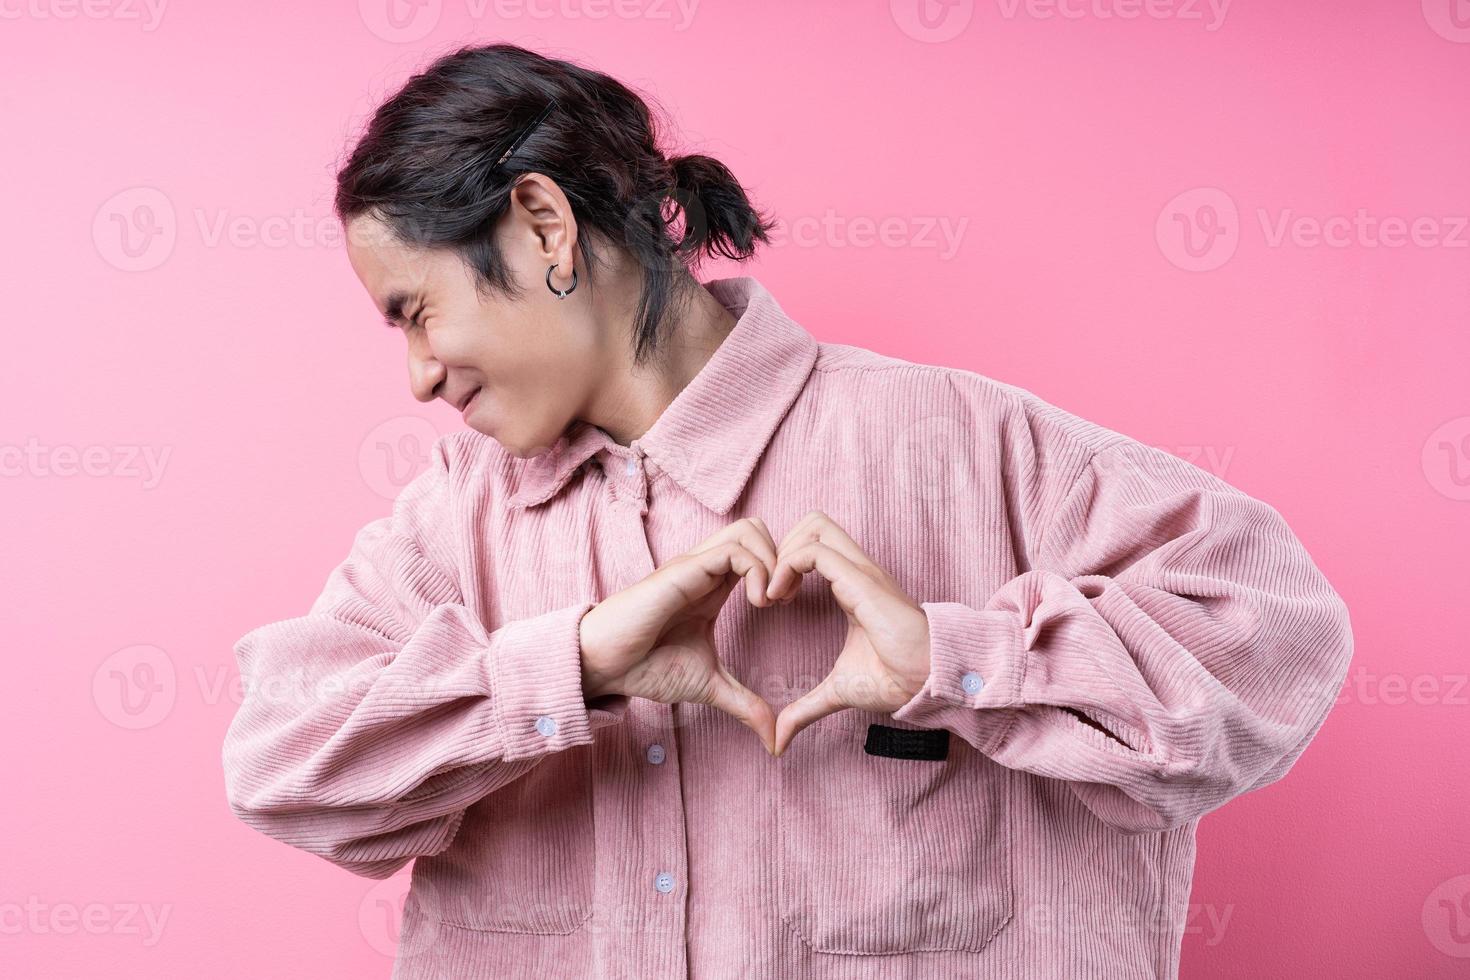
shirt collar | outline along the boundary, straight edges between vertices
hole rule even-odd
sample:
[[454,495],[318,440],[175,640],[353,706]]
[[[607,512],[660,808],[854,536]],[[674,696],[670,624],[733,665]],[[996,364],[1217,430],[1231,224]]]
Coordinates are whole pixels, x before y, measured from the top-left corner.
[[[770,292],[753,276],[741,276],[708,281],[702,285],[737,318],[736,324],[702,368],[643,435],[633,441],[629,449],[648,456],[687,492],[715,513],[727,514],[741,494],[775,429],[804,386],[817,358],[817,342],[809,332],[785,314]],[[521,462],[516,490],[508,500],[512,507],[531,507],[555,497],[579,467],[603,448],[614,447],[626,453],[604,430],[579,420],[548,451]]]

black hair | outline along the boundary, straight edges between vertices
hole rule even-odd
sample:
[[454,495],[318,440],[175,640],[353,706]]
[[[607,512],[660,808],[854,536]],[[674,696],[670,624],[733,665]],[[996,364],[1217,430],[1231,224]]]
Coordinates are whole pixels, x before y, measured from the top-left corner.
[[[668,316],[696,281],[691,272],[703,256],[718,254],[739,261],[748,259],[774,226],[754,206],[727,167],[707,155],[666,156],[658,144],[659,129],[645,99],[607,75],[508,43],[462,48],[437,59],[379,106],[337,177],[334,210],[342,224],[364,214],[380,219],[398,241],[411,246],[448,248],[458,253],[478,277],[478,286],[518,299],[523,293],[504,265],[492,230],[509,208],[508,189],[526,172],[544,173],[561,188],[576,215],[581,261],[590,277],[599,265],[601,243],[627,249],[642,269],[642,287],[634,325],[634,359],[641,364],[660,346]],[[555,99],[556,106],[503,164],[496,160]]]

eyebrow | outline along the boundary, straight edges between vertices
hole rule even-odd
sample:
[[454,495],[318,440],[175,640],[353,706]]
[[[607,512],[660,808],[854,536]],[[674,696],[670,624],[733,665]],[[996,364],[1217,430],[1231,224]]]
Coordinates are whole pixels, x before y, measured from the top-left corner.
[[388,296],[385,308],[384,321],[388,327],[395,329],[404,321],[404,308],[416,298],[415,294],[402,291],[395,291]]

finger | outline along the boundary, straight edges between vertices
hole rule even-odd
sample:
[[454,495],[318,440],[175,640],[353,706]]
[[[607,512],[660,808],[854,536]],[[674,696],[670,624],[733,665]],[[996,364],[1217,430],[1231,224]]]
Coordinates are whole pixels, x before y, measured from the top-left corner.
[[778,551],[776,570],[772,575],[772,582],[768,587],[768,595],[786,602],[794,596],[798,576],[790,573],[781,574],[782,556],[815,542],[823,543],[845,557],[853,565],[881,575],[881,571],[862,548],[834,521],[821,510],[813,510],[787,535]]
[[848,707],[839,700],[829,675],[822,683],[785,706],[777,717],[775,724],[775,755],[780,756],[798,733],[821,718]]
[[687,555],[674,565],[676,572],[684,572],[677,578],[677,583],[688,588],[686,598],[690,603],[706,595],[721,583],[726,581],[729,574],[745,577],[753,573],[761,577],[762,585],[766,581],[767,567],[758,556],[736,540],[730,540],[713,548]]
[[798,536],[804,534],[813,523],[825,515],[819,510],[810,510],[792,526],[777,547],[778,553],[787,549]]
[[821,511],[816,509],[809,511],[790,528],[777,547],[777,557],[767,588],[767,597],[786,605],[794,599],[799,582],[800,577],[789,570],[780,576],[780,583],[777,582],[781,554],[794,547],[796,542],[806,539],[815,523],[825,516]]
[[747,598],[753,606],[769,606],[773,600],[767,599],[766,590],[769,584],[770,574],[768,567],[764,562],[758,562],[745,577]]
[[753,605],[759,606],[769,604],[764,595],[770,578],[770,564],[740,540],[727,542],[715,551],[716,568],[728,567],[728,571],[742,577],[745,582],[747,599]]
[[776,562],[776,547],[769,530],[760,518],[744,518],[721,528],[689,552],[694,554],[717,550],[734,541],[745,547],[758,557],[765,566],[765,571],[758,583],[748,586],[747,596],[753,605],[762,606],[772,605],[772,601],[767,601],[766,590]]
[[690,554],[697,553],[716,548],[732,540],[739,540],[746,544],[751,536],[770,538],[769,532],[760,518],[742,518],[720,528],[689,550]]
[[699,568],[712,579],[720,579],[732,572],[743,577],[754,573],[762,576],[766,575],[766,564],[752,551],[738,541],[727,541],[721,545],[691,556],[694,565]]
[[[872,569],[877,567],[868,555],[844,529],[821,510],[813,510],[807,514],[785,538],[778,551],[777,565],[779,569],[781,555],[814,542],[824,543],[846,557],[852,564]],[[791,579],[784,579],[779,585],[780,594],[784,594],[792,588]]]
[[753,606],[769,606],[775,602],[767,597],[767,590],[776,562],[776,551],[768,531],[759,519],[750,518],[733,525],[740,528],[737,541],[759,559],[762,568],[751,572],[747,577],[747,597]]
[[775,714],[770,705],[762,698],[747,688],[725,670],[723,664],[717,664],[717,674],[712,692],[712,706],[730,715],[753,730],[761,740],[768,753],[774,754],[775,734]]
[[796,580],[808,572],[815,571],[830,583],[833,596],[846,611],[858,618],[859,608],[864,602],[879,597],[883,591],[878,583],[866,573],[865,568],[854,563],[849,558],[822,542],[814,542],[782,555],[778,560],[776,573],[768,590],[777,595],[784,595],[791,586],[787,584]]
[[752,604],[764,606],[772,604],[766,593],[770,578],[774,573],[777,560],[777,549],[769,530],[761,518],[748,518],[748,526],[738,539],[766,564],[766,573],[757,594],[752,595]]

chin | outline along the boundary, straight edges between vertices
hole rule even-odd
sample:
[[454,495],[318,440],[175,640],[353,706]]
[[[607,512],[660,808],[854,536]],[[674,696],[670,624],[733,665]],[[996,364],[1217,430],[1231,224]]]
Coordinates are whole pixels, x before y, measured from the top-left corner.
[[524,439],[516,438],[514,434],[495,431],[491,431],[488,426],[477,426],[477,430],[497,441],[507,453],[516,458],[527,459],[540,455],[550,450],[559,436],[548,441],[544,439],[531,440],[529,446]]

